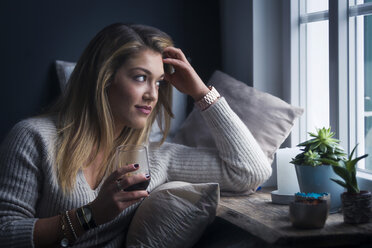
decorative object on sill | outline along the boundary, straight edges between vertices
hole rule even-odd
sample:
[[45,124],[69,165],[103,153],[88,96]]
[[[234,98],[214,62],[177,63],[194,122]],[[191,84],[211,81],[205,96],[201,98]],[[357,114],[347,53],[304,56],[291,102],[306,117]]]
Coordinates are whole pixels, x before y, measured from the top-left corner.
[[290,203],[289,208],[289,216],[292,223],[293,227],[305,229],[316,229],[323,228],[329,213],[329,205],[330,195],[327,193],[320,193],[322,194],[314,193],[296,193],[294,197],[295,197],[295,201]]
[[357,146],[355,146],[347,160],[341,160],[337,162],[333,161],[328,161],[328,163],[332,165],[334,172],[341,177],[344,181],[337,179],[332,178],[330,179],[343,187],[348,191],[341,194],[343,215],[345,223],[353,224],[366,223],[370,222],[372,213],[372,197],[371,192],[363,190],[361,191],[359,188],[356,176],[357,168],[357,163],[362,159],[368,156],[368,154],[365,154],[359,157],[352,159],[354,153]]
[[327,202],[327,207],[329,212],[330,208],[331,198],[331,194],[329,193],[323,192],[325,193],[305,193],[299,192],[294,195],[294,201],[297,202],[303,202],[305,201],[310,203],[313,202],[315,203],[319,201],[319,200],[323,200]]
[[273,203],[278,204],[282,204],[287,205],[294,200],[294,193],[299,192],[299,187],[298,183],[295,169],[290,163],[292,157],[299,153],[299,148],[282,148],[277,150],[276,155],[277,180],[277,190],[271,192],[271,198]]
[[302,192],[328,192],[332,195],[330,213],[334,213],[339,212],[341,205],[341,200],[340,196],[344,191],[343,187],[333,183],[329,178],[339,178],[330,165],[329,161],[337,162],[345,159],[346,154],[339,144],[339,140],[332,137],[336,134],[331,132],[331,128],[321,128],[315,133],[308,132],[312,138],[297,145],[299,147],[304,147],[300,149],[302,152],[292,159],[291,163],[295,165],[296,172],[301,193]]

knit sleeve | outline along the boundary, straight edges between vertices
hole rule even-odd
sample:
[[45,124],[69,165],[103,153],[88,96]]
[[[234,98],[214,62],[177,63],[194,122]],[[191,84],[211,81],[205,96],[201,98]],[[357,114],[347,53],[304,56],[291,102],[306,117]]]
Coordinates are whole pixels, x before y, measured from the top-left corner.
[[236,192],[253,191],[271,175],[271,166],[263,152],[247,127],[233,111],[224,98],[220,98],[217,102],[201,113],[214,138],[217,148],[189,147],[173,144],[166,144],[164,151],[169,154],[168,180],[179,180],[193,182],[218,182],[222,191]]
[[0,240],[0,244],[5,247],[34,247],[33,240],[33,231],[36,220],[35,215],[35,208],[39,193],[40,188],[41,174],[39,168],[40,161],[43,159],[40,154],[40,149],[41,143],[37,136],[30,131],[30,129],[25,122],[20,122],[13,128],[4,141],[0,149]]

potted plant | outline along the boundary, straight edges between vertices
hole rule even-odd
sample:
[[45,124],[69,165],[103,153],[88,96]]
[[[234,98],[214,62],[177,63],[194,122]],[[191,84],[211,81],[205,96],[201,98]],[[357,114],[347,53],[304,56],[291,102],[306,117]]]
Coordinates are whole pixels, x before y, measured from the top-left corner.
[[333,138],[335,133],[331,132],[331,128],[323,128],[319,129],[316,129],[316,133],[309,132],[311,139],[308,140],[299,144],[298,147],[302,147],[301,150],[302,152],[292,159],[291,163],[295,165],[296,172],[300,190],[305,193],[323,193],[325,192],[330,193],[331,200],[330,213],[338,212],[341,207],[341,203],[340,194],[344,191],[343,187],[333,183],[329,178],[338,178],[329,163],[324,163],[324,160],[337,162],[345,159],[346,154],[339,144],[340,140]]
[[371,215],[372,202],[371,201],[372,197],[371,192],[363,190],[361,191],[359,188],[356,176],[357,166],[356,168],[357,162],[369,155],[365,154],[359,157],[352,158],[354,153],[357,146],[355,146],[353,150],[349,156],[347,160],[341,160],[337,162],[330,160],[325,161],[332,165],[334,172],[341,177],[344,181],[337,179],[332,178],[330,179],[346,189],[347,191],[341,194],[343,215],[344,217],[344,222],[354,224],[362,223],[366,223],[370,221]]

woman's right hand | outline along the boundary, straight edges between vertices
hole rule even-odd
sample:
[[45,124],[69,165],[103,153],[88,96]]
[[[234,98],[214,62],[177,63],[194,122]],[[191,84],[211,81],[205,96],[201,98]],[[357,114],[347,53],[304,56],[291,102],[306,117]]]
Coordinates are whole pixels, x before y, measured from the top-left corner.
[[131,205],[140,201],[145,197],[146,197],[150,194],[145,190],[129,191],[125,191],[125,189],[132,185],[151,179],[146,177],[144,174],[138,174],[129,176],[124,174],[134,171],[138,169],[132,164],[121,167],[116,170],[105,180],[97,197],[91,204],[93,215],[95,219],[97,225],[99,225],[110,221],[118,215],[125,209]]

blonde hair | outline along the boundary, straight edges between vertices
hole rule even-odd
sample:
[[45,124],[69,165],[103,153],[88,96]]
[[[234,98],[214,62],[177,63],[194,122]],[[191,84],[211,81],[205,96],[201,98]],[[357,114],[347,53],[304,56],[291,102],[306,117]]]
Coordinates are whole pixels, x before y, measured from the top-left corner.
[[116,71],[131,57],[146,49],[161,53],[165,47],[174,46],[171,38],[163,32],[155,28],[142,25],[129,25],[117,23],[106,27],[95,36],[89,44],[78,61],[68,83],[66,91],[54,108],[58,115],[58,145],[56,153],[56,165],[58,181],[64,192],[69,192],[74,187],[78,171],[91,163],[96,157],[99,151],[103,151],[103,158],[102,165],[99,170],[98,176],[102,178],[107,171],[114,171],[110,162],[117,146],[127,144],[139,144],[147,141],[152,125],[157,118],[163,134],[160,144],[164,142],[170,127],[170,119],[173,115],[171,110],[172,94],[172,86],[167,83],[162,85],[159,89],[158,103],[150,115],[144,129],[124,128],[118,138],[114,138],[114,124],[112,114],[108,100],[107,91],[109,84],[113,81]]

